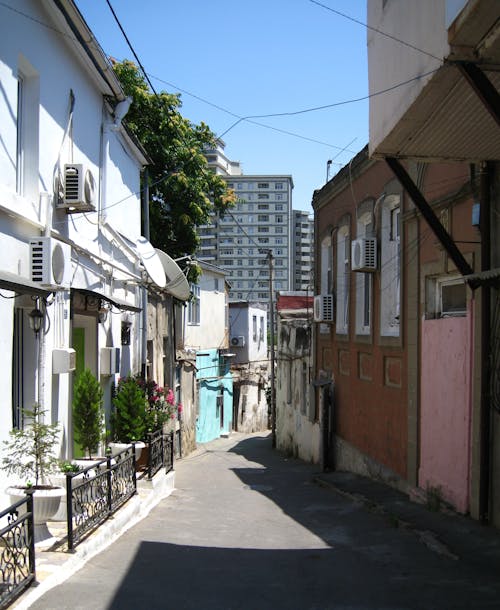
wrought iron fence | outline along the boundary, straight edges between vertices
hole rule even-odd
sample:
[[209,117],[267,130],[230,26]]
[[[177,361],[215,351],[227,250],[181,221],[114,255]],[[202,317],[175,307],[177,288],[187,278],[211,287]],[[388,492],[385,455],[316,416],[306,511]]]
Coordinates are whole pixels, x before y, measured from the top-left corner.
[[67,501],[67,522],[68,550],[72,549],[134,495],[137,491],[135,453],[134,445],[130,446],[113,456],[96,462],[78,473],[66,473]]
[[174,457],[173,451],[174,447],[173,432],[167,435],[164,434],[160,431],[148,434],[147,441],[149,452],[147,466],[148,479],[152,479],[155,474],[162,468],[165,467],[167,473],[173,469]]
[[30,492],[26,497],[13,504],[0,513],[0,524],[5,524],[0,531],[0,608],[6,608],[27,587],[36,579],[35,564],[34,526],[33,505],[33,497]]

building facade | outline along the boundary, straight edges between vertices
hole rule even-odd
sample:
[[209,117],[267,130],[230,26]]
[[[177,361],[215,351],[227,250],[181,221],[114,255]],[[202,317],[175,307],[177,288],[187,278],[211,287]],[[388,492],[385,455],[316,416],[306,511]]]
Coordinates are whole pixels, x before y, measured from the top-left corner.
[[231,364],[234,386],[233,415],[233,430],[249,433],[266,430],[269,426],[269,418],[266,391],[269,386],[269,370],[267,328],[267,306],[260,303],[251,303],[245,301],[230,303],[229,310]]
[[243,300],[267,303],[269,299],[269,266],[266,256],[270,250],[274,258],[274,268],[273,277],[275,290],[287,290],[293,283],[293,226],[292,199],[293,181],[291,175],[243,175],[239,163],[228,161],[223,150],[223,143],[219,143],[219,148],[205,152],[210,167],[226,179],[228,186],[234,190],[237,198],[236,206],[220,217],[213,217],[211,224],[198,228],[201,242],[197,255],[199,259],[215,264],[225,269],[231,287],[229,296],[231,300],[239,301]]
[[297,210],[293,210],[292,215],[292,283],[291,290],[296,291],[300,291],[311,292],[314,284],[313,271],[312,263],[314,259],[314,224],[313,219],[310,214],[304,211]]
[[[369,0],[367,16],[370,32],[383,31],[387,36],[369,34],[368,39],[368,57],[370,96],[370,155],[386,160],[426,221],[449,269],[466,282],[473,295],[467,302],[471,323],[470,330],[461,329],[463,336],[472,335],[475,349],[461,356],[466,359],[464,370],[470,365],[471,396],[468,464],[458,477],[467,495],[470,513],[474,517],[500,525],[500,386],[499,382],[500,342],[498,338],[498,282],[500,275],[499,223],[500,145],[500,93],[497,68],[500,57],[500,5],[493,0],[427,0],[408,6],[383,0]],[[459,159],[470,164],[476,207],[475,222],[479,222],[479,234],[474,237],[478,247],[472,259],[468,254],[469,245],[448,217],[432,214],[432,208],[422,187],[422,176],[435,174],[440,163]],[[436,417],[442,420],[452,408],[442,375],[437,386],[425,389],[433,393],[440,391],[444,402],[434,404],[435,412],[429,412],[429,423]],[[444,348],[431,327],[441,322],[430,319],[422,338],[432,350],[432,356]],[[423,471],[432,476],[444,471],[446,455],[438,465],[426,458],[421,464]],[[440,370],[430,359],[425,370],[426,377]],[[453,443],[463,444],[463,436],[446,429],[447,440],[453,432]],[[419,378],[409,376],[409,386],[418,387]],[[446,354],[448,362],[452,353],[458,365],[458,356],[455,348]],[[450,328],[449,339],[458,337],[459,330]],[[463,381],[457,378],[454,390],[458,395]],[[470,228],[470,216],[463,219],[464,230]],[[412,49],[397,41],[412,39]],[[417,166],[418,171],[413,173],[407,159]],[[415,448],[415,459],[425,456]],[[405,83],[409,86],[395,87],[394,83]],[[454,469],[456,465],[449,462],[446,468]],[[387,90],[383,96],[374,93]],[[435,435],[434,445],[441,440]]]

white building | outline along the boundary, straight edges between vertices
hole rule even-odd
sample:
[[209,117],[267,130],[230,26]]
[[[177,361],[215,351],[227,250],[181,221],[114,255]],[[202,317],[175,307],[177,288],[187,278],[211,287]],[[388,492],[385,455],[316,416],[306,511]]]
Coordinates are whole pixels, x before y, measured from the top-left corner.
[[239,163],[230,164],[223,151],[223,143],[219,143],[218,149],[205,152],[210,166],[227,181],[228,186],[236,192],[237,204],[222,217],[214,217],[212,223],[199,228],[201,242],[198,254],[199,258],[217,265],[226,270],[228,279],[231,285],[230,300],[239,301],[243,300],[267,303],[269,299],[269,268],[266,256],[270,250],[274,257],[274,290],[287,290],[293,284],[292,271],[293,264],[292,221],[292,199],[293,181],[291,175],[243,175]]
[[[108,62],[72,0],[45,1],[19,0],[15,9],[2,8],[2,35],[0,39],[0,138],[0,235],[3,255],[0,264],[0,346],[0,382],[3,392],[0,440],[7,438],[9,430],[23,425],[22,410],[39,401],[47,413],[46,418],[62,426],[60,457],[74,456],[71,405],[74,375],[87,366],[100,380],[109,414],[112,384],[120,373],[138,372],[146,361],[144,319],[147,285],[165,286],[165,275],[148,242],[141,237],[140,171],[147,158],[120,123],[129,105]],[[43,325],[37,334],[30,329],[30,314],[36,311]]]
[[269,422],[268,405],[266,397],[266,391],[269,386],[269,375],[270,369],[268,355],[267,326],[267,305],[259,303],[251,303],[246,302],[231,302],[229,308],[230,340],[230,352],[235,355],[231,358],[234,386],[233,415],[233,429],[243,432],[252,432],[266,430]]
[[314,255],[313,251],[314,237],[314,223],[312,217],[306,211],[294,210],[292,213],[293,217],[292,224],[292,275],[293,281],[292,290],[297,291],[307,291],[311,292],[313,284],[313,279],[312,275]]

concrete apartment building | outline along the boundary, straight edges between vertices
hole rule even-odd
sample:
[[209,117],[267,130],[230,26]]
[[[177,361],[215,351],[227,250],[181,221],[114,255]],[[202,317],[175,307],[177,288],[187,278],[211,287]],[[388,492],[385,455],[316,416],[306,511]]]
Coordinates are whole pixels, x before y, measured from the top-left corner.
[[292,278],[293,282],[292,286],[292,290],[299,291],[311,292],[313,284],[312,271],[314,256],[313,250],[314,234],[314,225],[313,218],[305,211],[297,210],[293,210],[292,215]]
[[243,175],[239,162],[229,161],[224,152],[224,143],[220,142],[216,149],[206,151],[206,158],[212,170],[224,177],[237,196],[237,205],[223,217],[214,217],[212,224],[199,227],[201,242],[198,254],[200,259],[222,267],[227,273],[227,278],[231,286],[229,298],[234,301],[250,301],[269,302],[269,266],[267,254],[270,249],[274,258],[274,290],[289,290],[293,285],[294,253],[292,199],[293,181],[291,175]]

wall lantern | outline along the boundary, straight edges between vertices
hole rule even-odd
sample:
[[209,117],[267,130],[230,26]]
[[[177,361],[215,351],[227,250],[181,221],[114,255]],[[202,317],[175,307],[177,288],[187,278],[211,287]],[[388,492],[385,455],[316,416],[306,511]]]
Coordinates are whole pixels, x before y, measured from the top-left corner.
[[41,329],[44,317],[42,311],[36,306],[29,314],[29,321],[30,327],[34,332],[37,336]]

